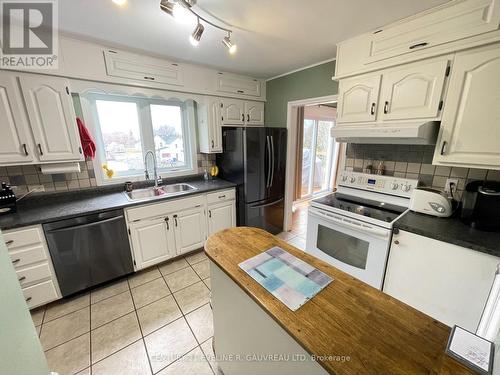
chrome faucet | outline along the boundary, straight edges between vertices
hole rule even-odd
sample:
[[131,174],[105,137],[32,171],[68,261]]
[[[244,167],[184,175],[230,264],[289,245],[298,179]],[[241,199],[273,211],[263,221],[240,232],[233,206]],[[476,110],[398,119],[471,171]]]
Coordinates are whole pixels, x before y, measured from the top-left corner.
[[157,162],[155,154],[152,150],[150,150],[146,152],[146,153],[144,161],[145,169],[145,176],[146,180],[150,181],[150,177],[148,169],[148,157],[151,153],[153,160],[153,167],[154,167],[153,171],[154,175],[155,187],[157,187],[162,184],[162,180],[161,176],[158,175],[157,170]]

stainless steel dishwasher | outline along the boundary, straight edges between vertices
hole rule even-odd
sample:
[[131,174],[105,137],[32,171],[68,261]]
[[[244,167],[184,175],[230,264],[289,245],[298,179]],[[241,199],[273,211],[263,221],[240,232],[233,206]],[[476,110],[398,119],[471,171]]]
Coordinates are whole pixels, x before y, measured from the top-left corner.
[[43,224],[49,250],[55,270],[62,295],[67,296],[77,292],[127,274],[133,272],[133,264],[123,210],[115,210]]

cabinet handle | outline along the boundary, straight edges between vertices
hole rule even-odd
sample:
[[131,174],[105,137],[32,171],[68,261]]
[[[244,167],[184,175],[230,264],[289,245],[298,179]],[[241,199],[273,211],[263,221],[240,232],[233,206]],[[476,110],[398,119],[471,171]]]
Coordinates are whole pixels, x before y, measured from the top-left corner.
[[6,246],[12,245],[14,242],[14,240],[9,240],[5,242]]
[[372,103],[370,112],[372,116],[373,115],[375,114],[375,109],[376,103]]
[[248,113],[247,116],[247,122],[250,122],[250,117]]
[[237,93],[239,93],[243,94],[245,92],[242,90],[237,90]]
[[13,260],[12,263],[12,264],[16,264],[20,262],[22,260],[18,258],[18,259]]
[[243,123],[245,120],[245,116],[246,115],[242,114],[242,119]]
[[176,228],[178,226],[177,215],[172,216],[174,217],[175,224]]
[[423,43],[419,43],[409,46],[410,51],[411,49],[420,48],[428,45],[428,42],[421,42]]
[[27,279],[25,278],[27,277],[23,276],[19,278],[18,281],[21,282]]
[[24,300],[27,302],[27,303],[31,301],[32,299],[32,297],[29,297]]
[[387,101],[385,101],[384,108],[384,114],[387,114],[389,109],[389,102]]
[[43,156],[43,152],[40,142],[38,145],[40,155]]
[[154,80],[156,79],[153,77],[145,76],[144,79],[149,80],[155,81]]
[[207,211],[209,212],[209,218],[211,218],[211,210]]
[[214,147],[214,141],[212,139],[211,143],[213,149]]
[[166,217],[165,220],[167,226],[167,230],[169,230],[169,217]]
[[443,141],[440,154],[443,155],[445,154],[445,147],[447,143],[446,141]]
[[399,240],[395,240],[394,243],[395,245],[399,245],[400,244]]
[[29,154],[27,150],[27,148],[26,144],[23,144],[22,146],[26,157],[27,156],[29,155]]
[[225,198],[226,198],[226,195],[221,195],[217,197],[220,199]]

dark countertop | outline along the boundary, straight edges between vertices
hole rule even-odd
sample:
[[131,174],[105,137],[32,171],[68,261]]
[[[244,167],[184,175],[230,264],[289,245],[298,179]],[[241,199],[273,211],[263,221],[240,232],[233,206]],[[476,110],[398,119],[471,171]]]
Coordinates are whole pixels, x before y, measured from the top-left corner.
[[462,222],[459,217],[455,216],[448,218],[440,218],[409,211],[394,223],[394,227],[399,229],[435,239],[500,257],[500,232],[487,232],[474,229]]
[[206,181],[198,178],[188,178],[165,181],[164,184],[180,182],[186,182],[198,189],[181,195],[134,201],[129,201],[123,192],[123,186],[105,187],[60,193],[44,194],[29,196],[19,202],[16,213],[0,216],[0,229],[4,230],[39,224],[105,211],[129,207],[182,198],[192,195],[235,187],[233,183],[220,179]]

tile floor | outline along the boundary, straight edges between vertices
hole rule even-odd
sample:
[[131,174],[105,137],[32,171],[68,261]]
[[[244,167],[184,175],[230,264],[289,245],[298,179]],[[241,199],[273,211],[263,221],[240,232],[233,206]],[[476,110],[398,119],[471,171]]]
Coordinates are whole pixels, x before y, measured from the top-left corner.
[[213,331],[212,312],[209,303],[210,284],[208,260],[201,251],[180,259],[156,266],[86,293],[48,305],[31,312],[51,370],[63,375],[110,375],[114,374],[127,375],[157,374],[162,375],[184,375],[188,374],[207,375],[218,374],[217,366],[213,359],[212,342]]
[[307,218],[307,208],[309,204],[309,200],[295,205],[295,210],[292,217],[292,230],[287,232],[283,232],[277,235],[280,238],[292,245],[304,251],[306,242]]

